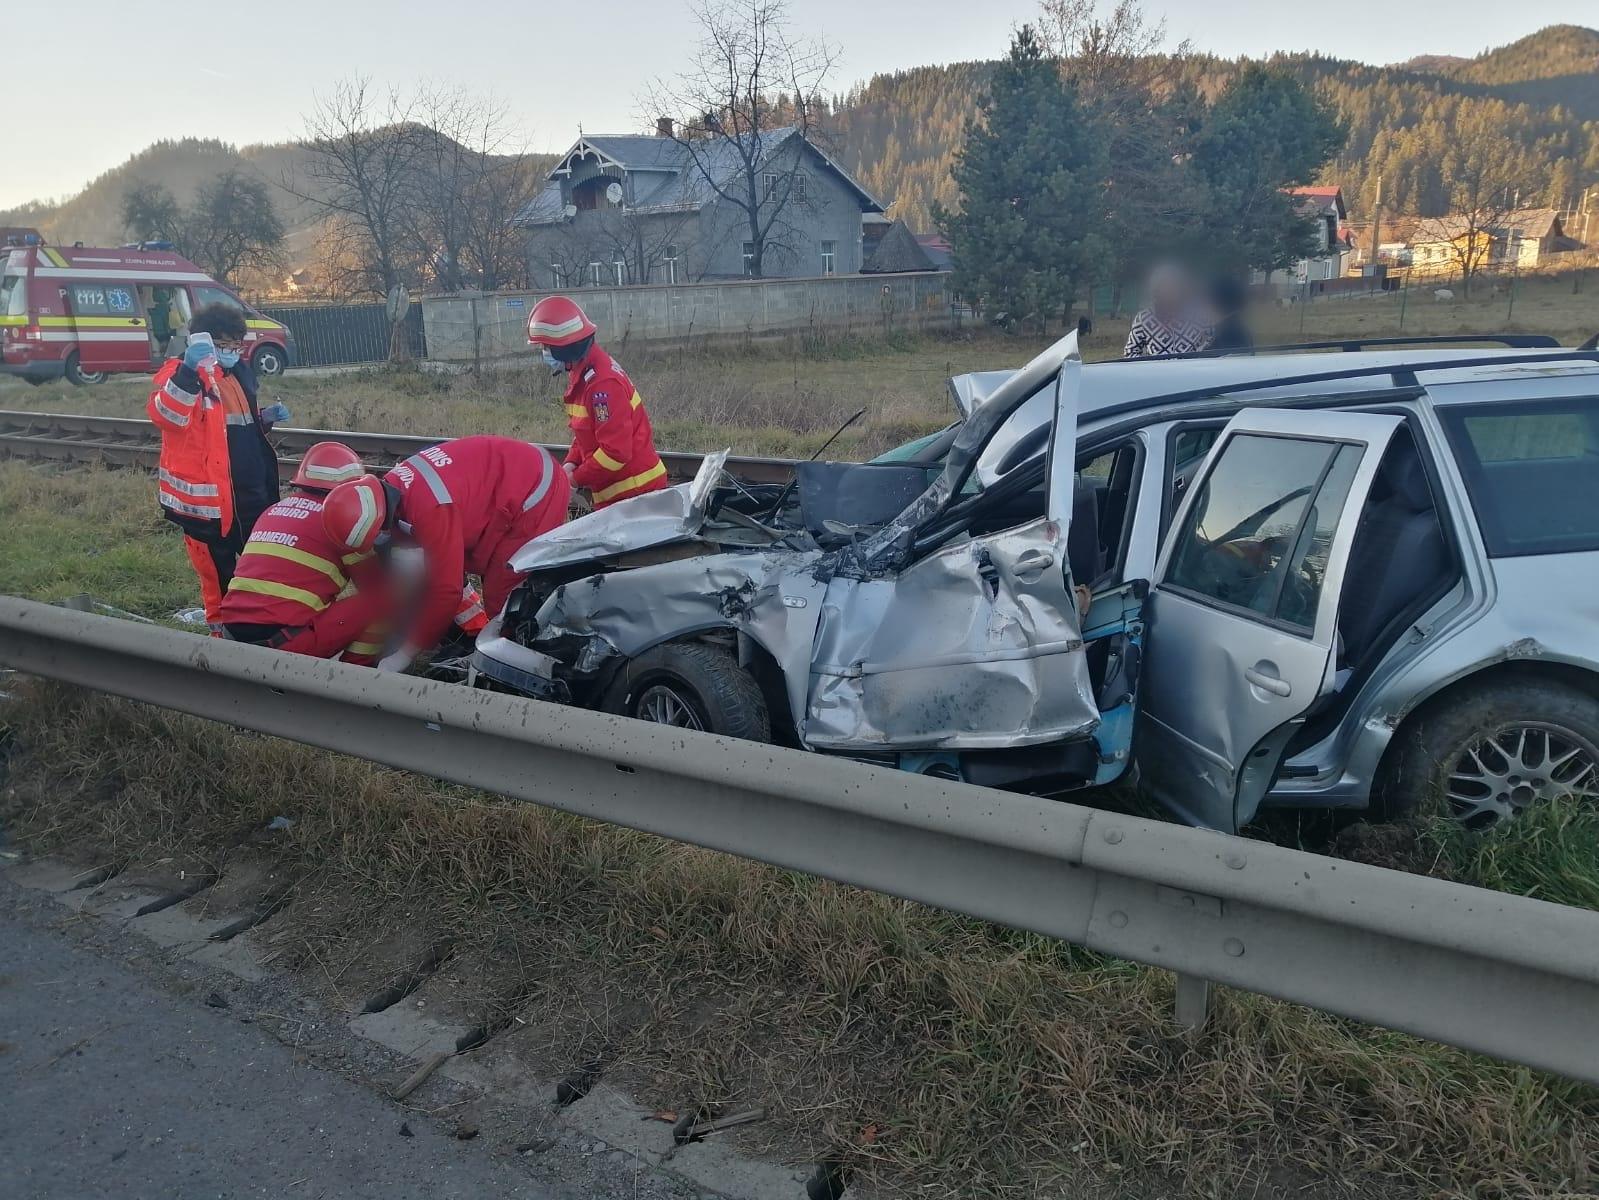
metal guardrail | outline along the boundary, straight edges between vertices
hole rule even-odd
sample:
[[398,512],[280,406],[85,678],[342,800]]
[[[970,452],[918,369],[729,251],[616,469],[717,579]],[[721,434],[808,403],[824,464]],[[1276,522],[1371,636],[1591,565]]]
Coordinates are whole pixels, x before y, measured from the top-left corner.
[[410,677],[398,676],[0,597],[0,662],[11,667],[989,920],[1179,972],[1179,1009],[1209,979],[1599,1084],[1599,914],[1143,819]]
[[[155,470],[159,454],[159,433],[151,422],[143,419],[0,410],[0,455],[54,461],[97,462]],[[281,474],[288,479],[305,450],[317,441],[334,440],[346,443],[374,468],[386,469],[398,460],[448,438],[398,434],[277,427],[270,436],[280,453]],[[729,457],[726,468],[738,478],[754,483],[786,483],[793,478],[794,462],[784,459],[752,457]],[[702,460],[701,454],[662,452],[661,457],[673,481],[692,479]],[[566,445],[549,444],[545,447],[559,456],[565,453]]]

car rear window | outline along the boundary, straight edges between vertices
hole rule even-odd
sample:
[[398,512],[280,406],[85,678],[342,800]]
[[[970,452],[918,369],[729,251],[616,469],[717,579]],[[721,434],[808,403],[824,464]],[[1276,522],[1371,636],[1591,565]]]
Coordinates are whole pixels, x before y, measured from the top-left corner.
[[26,316],[27,312],[26,280],[23,274],[7,274],[0,278],[0,315],[9,316]]
[[1473,502],[1489,555],[1501,557],[1599,550],[1599,396],[1499,405],[1459,405],[1439,409]]

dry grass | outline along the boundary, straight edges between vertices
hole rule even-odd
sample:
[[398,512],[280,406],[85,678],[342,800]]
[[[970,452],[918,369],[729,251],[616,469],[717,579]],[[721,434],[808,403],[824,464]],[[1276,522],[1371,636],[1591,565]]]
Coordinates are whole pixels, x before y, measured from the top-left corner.
[[353,760],[62,687],[40,685],[10,709],[10,775],[0,815],[26,843],[137,858],[219,854],[276,814],[296,819],[278,853],[301,890],[284,923],[300,927],[299,960],[333,980],[402,912],[461,942],[461,962],[492,964],[493,985],[476,998],[484,1014],[517,1006],[533,1021],[549,1061],[576,1062],[603,1044],[613,1069],[662,1106],[737,1100],[769,1104],[792,1149],[841,1153],[887,1186],[933,1194],[1034,1195],[1061,1187],[1078,1196],[1404,1196],[1541,1197],[1583,1194],[1599,1180],[1599,1094],[1563,1081],[1249,995],[1224,993],[1210,1029],[1192,1038],[1170,1024],[1170,977],[978,922],[544,810],[510,804]]

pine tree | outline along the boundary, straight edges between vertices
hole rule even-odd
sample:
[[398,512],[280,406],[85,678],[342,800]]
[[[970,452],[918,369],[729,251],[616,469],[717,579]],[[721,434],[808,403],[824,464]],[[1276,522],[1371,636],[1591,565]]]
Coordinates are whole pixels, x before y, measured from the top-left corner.
[[968,129],[953,172],[963,200],[959,213],[935,205],[934,218],[951,242],[955,266],[954,285],[959,293],[992,312],[1040,326],[1053,315],[1065,315],[1081,286],[1098,276],[1109,254],[1100,226],[1106,165],[1103,148],[1084,113],[1074,86],[1064,80],[1033,29],[1024,25],[1015,35],[1008,56],[997,67]]
[[1296,213],[1293,201],[1282,189],[1311,182],[1320,168],[1341,148],[1346,133],[1330,108],[1285,71],[1249,63],[1232,78],[1207,114],[1204,126],[1196,138],[1194,165],[1209,186],[1209,213],[1203,246],[1221,267],[1270,270],[1284,267],[1311,252],[1314,227]]

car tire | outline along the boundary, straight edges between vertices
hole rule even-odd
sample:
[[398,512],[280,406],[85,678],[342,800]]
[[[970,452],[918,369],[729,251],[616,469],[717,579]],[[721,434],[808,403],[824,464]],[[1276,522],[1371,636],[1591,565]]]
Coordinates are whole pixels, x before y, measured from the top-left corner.
[[1392,819],[1438,814],[1452,818],[1473,829],[1486,829],[1534,804],[1573,791],[1599,796],[1599,699],[1584,691],[1555,682],[1523,678],[1473,686],[1415,714],[1401,729],[1389,753],[1390,769],[1376,797],[1377,816]]
[[281,348],[269,343],[258,346],[251,358],[251,364],[257,374],[263,377],[274,377],[282,374],[286,366],[285,356]]
[[671,643],[651,649],[628,664],[602,696],[601,707],[609,712],[681,728],[696,729],[745,740],[768,742],[772,739],[767,705],[758,683],[727,651],[701,643]]
[[68,355],[64,365],[64,374],[68,381],[77,386],[89,386],[103,383],[107,377],[106,372],[86,372],[81,369],[80,360],[78,352],[74,351]]

